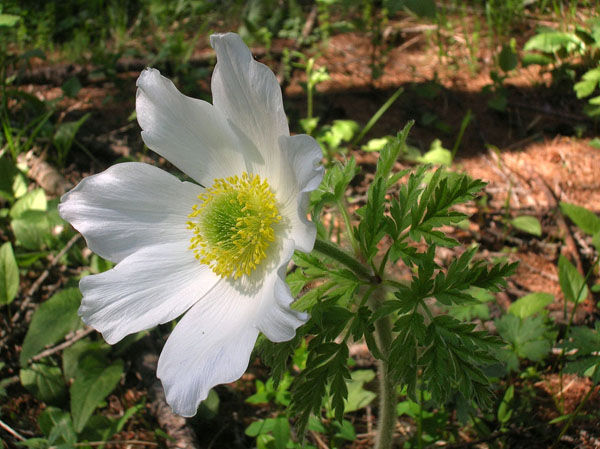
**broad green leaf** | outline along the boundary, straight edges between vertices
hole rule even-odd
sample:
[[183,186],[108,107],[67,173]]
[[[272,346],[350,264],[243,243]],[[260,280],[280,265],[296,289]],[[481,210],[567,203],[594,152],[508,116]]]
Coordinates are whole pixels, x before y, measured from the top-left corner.
[[524,51],[536,50],[545,53],[554,53],[563,50],[569,53],[574,52],[581,52],[585,49],[585,44],[577,35],[573,33],[554,31],[548,31],[546,32],[539,33],[531,38],[524,46]]
[[419,162],[429,164],[448,166],[452,165],[452,153],[447,149],[443,148],[441,141],[439,139],[435,139],[431,144],[430,149],[422,156],[418,158]]
[[38,424],[43,433],[47,436],[50,444],[64,444],[71,445],[76,443],[77,439],[69,413],[61,409],[54,407],[47,407],[40,415],[38,419]]
[[562,213],[568,216],[571,221],[577,225],[580,229],[588,234],[593,235],[600,232],[600,218],[594,213],[586,208],[569,203],[561,202],[560,206]]
[[52,233],[52,226],[49,215],[46,211],[32,210],[28,210],[21,214],[20,218],[16,218],[11,221],[11,226],[16,238],[18,244],[29,250],[38,250],[51,245],[54,240]]
[[530,216],[519,216],[509,221],[515,228],[519,230],[539,237],[542,233],[541,225],[539,221],[536,217]]
[[578,99],[581,99],[590,96],[596,89],[598,85],[598,81],[589,81],[583,80],[576,83],[573,87],[574,90]]
[[0,157],[0,197],[9,200],[23,196],[27,191],[27,183],[24,175],[17,168],[13,163],[13,162],[6,157]]
[[592,236],[592,243],[597,250],[600,250],[600,231],[599,231]]
[[119,359],[108,366],[104,363],[104,359],[100,359],[90,356],[83,359],[80,363],[78,374],[70,388],[71,404],[71,413],[73,420],[74,427],[76,432],[80,432],[84,427],[87,421],[97,407],[113,390],[117,385],[123,373],[123,362]]
[[333,438],[340,438],[348,441],[352,441],[356,440],[356,433],[354,427],[350,421],[344,419],[341,423],[337,422],[333,422],[333,426],[336,431]]
[[347,383],[348,387],[348,396],[345,403],[345,413],[349,413],[363,408],[373,401],[377,395],[370,391],[364,389],[364,384],[372,381],[375,377],[375,372],[371,370],[356,370],[351,373],[352,379]]
[[530,65],[542,65],[542,66],[551,64],[554,60],[553,58],[546,55],[541,54],[537,53],[527,53],[529,52],[523,54],[521,62],[523,67],[526,67]]
[[97,255],[98,254],[93,254],[91,258],[90,265],[91,272],[95,274],[101,273],[110,269],[114,267],[114,263]]
[[15,202],[10,211],[10,218],[19,218],[29,211],[46,211],[47,205],[46,197],[43,189],[39,188],[28,193]]
[[565,257],[561,255],[559,259],[558,267],[559,271],[559,281],[561,288],[566,300],[577,303],[583,301],[588,295],[588,288],[583,277],[572,263]]
[[583,98],[591,95],[598,86],[600,82],[600,68],[595,68],[588,71],[582,76],[582,80],[574,85],[574,89],[577,95],[577,98]]
[[433,19],[436,17],[436,4],[434,0],[404,0],[401,2],[403,6],[418,16]]
[[11,14],[0,14],[0,27],[12,27],[16,25],[19,21],[20,20],[20,16]]
[[6,242],[0,246],[0,305],[10,304],[14,299],[18,291],[19,285],[19,271],[12,247],[11,242]]
[[281,448],[284,449],[290,438],[290,429],[288,420],[284,417],[280,417],[276,418],[270,418],[263,420],[259,420],[252,423],[245,429],[245,434],[252,437],[257,437],[269,434],[273,435],[275,445],[270,445],[269,447]]
[[211,389],[208,394],[206,399],[200,403],[197,413],[198,417],[205,420],[210,420],[216,417],[219,411],[220,399],[217,393],[214,389]]
[[55,343],[62,339],[66,334],[80,327],[81,321],[77,313],[81,299],[81,295],[78,288],[70,288],[59,292],[54,295],[47,301],[41,304],[34,314],[23,344],[19,360],[22,366],[26,365],[28,360],[40,352],[46,347]]
[[385,146],[389,142],[394,138],[390,137],[383,137],[381,138],[377,138],[371,139],[364,145],[360,148],[364,151],[370,152],[375,151],[381,151]]
[[57,148],[59,155],[59,159],[64,160],[70,149],[77,133],[81,126],[88,120],[91,115],[89,112],[76,121],[66,122],[61,123],[57,129],[53,138],[53,145]]
[[499,55],[498,63],[500,67],[504,72],[508,72],[516,68],[518,62],[517,55],[510,45],[504,45]]
[[287,444],[290,438],[290,428],[288,420],[286,417],[280,417],[275,420],[272,433],[274,438],[274,449],[286,449]]
[[549,304],[553,302],[554,296],[548,293],[536,292],[520,298],[509,306],[508,312],[520,318],[526,318],[542,311]]
[[97,358],[106,358],[106,357],[110,351],[110,346],[101,340],[96,341],[92,341],[86,338],[77,342],[63,351],[62,363],[64,376],[67,383],[69,383],[77,376],[79,368],[79,362],[84,358],[91,355]]
[[65,95],[72,98],[75,98],[81,89],[82,85],[77,77],[73,76],[65,81],[62,85],[62,89]]
[[62,375],[60,368],[38,363],[34,363],[28,368],[24,368],[20,370],[20,379],[23,386],[28,390],[37,398],[49,404],[60,404],[66,397],[66,390]]

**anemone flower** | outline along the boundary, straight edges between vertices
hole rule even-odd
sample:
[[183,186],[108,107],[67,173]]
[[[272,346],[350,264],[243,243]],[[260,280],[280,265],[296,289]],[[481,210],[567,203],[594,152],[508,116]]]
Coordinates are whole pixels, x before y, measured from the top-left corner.
[[273,73],[266,66],[255,61],[240,36],[230,33],[210,37],[218,59],[211,81],[213,104],[181,95],[172,82],[153,69],[144,69],[137,81],[136,111],[145,145],[168,160],[195,182],[183,181],[159,168],[143,163],[121,163],[86,179],[62,197],[58,212],[84,236],[91,251],[117,264],[107,272],[82,278],[80,285],[83,297],[79,312],[84,322],[101,332],[108,343],[114,344],[127,335],[176,319],[183,314],[164,346],[156,369],[172,409],[181,416],[193,416],[213,385],[236,381],[245,371],[259,331],[273,342],[288,341],[308,316],[290,308],[293,298],[284,280],[286,268],[294,250],[311,252],[316,236],[315,226],[307,220],[308,195],[322,179],[321,150],[316,141],[307,135],[290,136],[280,88]]

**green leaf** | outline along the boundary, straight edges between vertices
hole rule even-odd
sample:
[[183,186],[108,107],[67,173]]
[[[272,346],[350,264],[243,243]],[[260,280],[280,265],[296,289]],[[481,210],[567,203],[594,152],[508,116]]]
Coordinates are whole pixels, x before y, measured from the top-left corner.
[[501,346],[500,341],[486,332],[474,331],[475,325],[461,322],[447,315],[440,315],[435,317],[428,327],[426,341],[427,347],[418,363],[424,367],[422,377],[434,401],[446,401],[452,392],[458,390],[465,398],[472,399],[483,405],[489,404],[492,398],[491,391],[489,387],[490,381],[483,372],[482,366],[489,365],[497,362],[492,351]]
[[108,360],[106,357],[110,351],[110,346],[101,340],[96,341],[92,341],[86,338],[79,341],[64,350],[63,351],[62,361],[63,373],[66,382],[70,384],[74,378],[78,375],[80,361],[87,356],[94,356],[95,358]]
[[24,368],[20,370],[20,379],[23,386],[28,390],[37,398],[49,404],[60,404],[66,397],[66,390],[60,368],[40,363],[34,363],[28,368]]
[[5,242],[0,248],[0,305],[10,304],[16,296],[19,286],[19,272],[18,267],[11,244],[10,242]]
[[334,203],[342,199],[349,184],[358,171],[354,158],[350,158],[344,166],[338,162],[334,163],[325,173],[323,180],[320,186],[311,193],[311,204],[314,209],[313,219],[318,219],[322,208],[325,204]]
[[48,437],[49,444],[60,445],[58,444],[72,445],[78,441],[75,433],[70,415],[67,412],[55,407],[47,407],[40,415],[38,419],[38,424],[43,433]]
[[566,352],[569,361],[565,367],[565,372],[576,373],[581,376],[590,377],[595,384],[600,383],[600,323],[594,322],[594,330],[584,326],[570,327],[568,338],[564,341],[563,346]]
[[[508,314],[495,321],[497,330],[501,337],[510,344],[510,351],[520,358],[526,358],[533,361],[542,361],[549,353],[556,335],[545,323],[543,316],[536,316],[523,319],[511,314]],[[511,366],[511,368],[516,370],[517,366]]]
[[583,301],[588,295],[588,288],[583,277],[576,268],[567,258],[560,254],[558,266],[559,272],[559,283],[566,300],[577,303]]
[[80,327],[81,321],[77,313],[81,299],[81,295],[78,288],[70,288],[59,292],[54,295],[47,301],[41,304],[34,314],[23,344],[19,359],[22,366],[26,365],[28,360],[40,352],[47,346],[51,345],[59,341],[68,333]]
[[539,65],[543,66],[551,64],[554,60],[554,58],[549,56],[537,53],[530,53],[526,52],[528,53],[523,54],[521,62],[523,67],[526,67],[530,65]]
[[418,161],[422,163],[438,165],[446,166],[450,166],[452,163],[452,154],[450,150],[443,148],[441,141],[442,140],[436,139],[431,143],[430,149],[422,156],[418,158]]
[[16,25],[20,20],[20,16],[11,14],[0,14],[0,27],[12,27]]
[[547,305],[552,303],[555,297],[549,293],[535,292],[522,297],[510,305],[508,312],[520,318],[525,318],[539,313],[544,310]]
[[287,444],[290,439],[290,428],[289,423],[287,418],[283,417],[278,417],[275,421],[272,432],[274,439],[274,445],[275,449],[286,449]]
[[47,208],[47,203],[45,194],[43,189],[39,188],[28,193],[16,202],[11,209],[9,214],[11,218],[21,218],[27,211],[38,211],[45,212]]
[[361,146],[361,150],[368,152],[380,151],[389,143],[392,138],[388,136],[387,137],[377,138],[370,139],[366,144]]
[[385,226],[387,222],[384,214],[385,210],[386,180],[380,177],[376,177],[375,181],[370,185],[367,194],[367,202],[364,208],[364,218],[359,222],[358,233],[359,241],[364,254],[369,261],[374,257],[378,249],[377,245],[385,235]]
[[53,144],[58,149],[59,161],[63,162],[69,152],[77,133],[82,125],[88,120],[91,114],[87,113],[79,119],[80,120],[61,123],[56,130],[53,139]]
[[477,318],[483,320],[489,320],[490,316],[490,309],[487,303],[495,301],[495,297],[487,290],[475,287],[471,287],[466,293],[478,302],[473,304],[468,303],[462,304],[455,304],[448,308],[448,313],[452,316],[462,321],[471,321]]
[[577,35],[573,33],[554,31],[540,32],[528,40],[524,47],[524,51],[536,50],[545,53],[554,53],[562,50],[568,53],[576,52],[581,53],[585,50],[585,43]]
[[25,248],[31,250],[39,250],[46,246],[51,246],[54,239],[52,233],[52,225],[51,223],[47,211],[29,210],[23,213],[19,218],[16,218],[11,221],[11,226],[16,238],[17,244],[21,245]]
[[588,71],[582,76],[582,80],[574,85],[574,89],[577,95],[577,98],[583,98],[588,96],[593,93],[600,83],[600,68],[595,68]]
[[354,135],[359,129],[358,123],[353,120],[334,120],[333,123],[327,131],[323,135],[318,138],[319,142],[327,144],[332,149],[338,149],[342,142],[347,142],[351,141]]
[[0,157],[0,197],[9,200],[21,197],[27,193],[27,183],[25,177],[7,157]]
[[581,99],[590,96],[596,89],[598,85],[598,81],[587,81],[583,80],[574,84],[573,88],[575,92],[578,99]]
[[321,343],[318,338],[311,341],[309,345],[309,354],[306,367],[296,378],[292,387],[292,393],[291,412],[297,416],[297,427],[300,434],[304,432],[311,413],[317,413],[321,408],[323,400],[327,393],[327,385],[329,385],[332,408],[334,409],[336,421],[342,421],[344,410],[344,401],[347,397],[348,392],[346,380],[351,378],[346,362],[348,357],[348,349],[347,344]]
[[594,213],[586,208],[561,201],[560,206],[562,213],[569,217],[570,220],[577,225],[580,229],[588,234],[593,235],[600,232],[600,218]]
[[510,45],[505,44],[502,48],[501,53],[500,51],[498,62],[500,67],[504,72],[508,72],[516,68],[518,61],[517,55]]
[[519,216],[509,221],[515,228],[519,230],[539,237],[542,233],[541,225],[539,221],[536,217],[530,216]]
[[83,359],[80,363],[78,374],[73,383],[70,389],[71,401],[71,413],[73,420],[74,427],[76,432],[80,432],[84,427],[87,421],[99,404],[111,393],[118,383],[123,373],[123,361],[117,360],[107,367],[103,359],[90,356]]
[[73,76],[65,81],[62,85],[62,89],[65,95],[72,98],[75,98],[81,89],[82,85],[77,77]]
[[348,396],[344,408],[346,414],[363,408],[373,401],[377,395],[370,391],[364,389],[364,384],[372,381],[375,377],[375,372],[371,370],[356,370],[351,373],[351,380],[347,382],[348,390]]
[[514,385],[510,385],[506,391],[501,403],[498,409],[497,414],[498,421],[503,424],[507,423],[512,415],[513,411],[510,407],[510,403],[512,402],[514,395]]
[[426,18],[433,19],[436,17],[436,4],[434,0],[403,0],[402,2],[405,8],[406,8],[418,16]]
[[[381,150],[377,162],[376,173],[376,177],[381,177],[388,181],[388,178],[393,169],[394,165],[401,153],[405,150],[407,137],[410,130],[414,124],[414,121],[410,120],[405,126],[402,131],[399,132],[396,137],[388,139],[388,141]],[[406,174],[409,171],[403,171],[402,175]]]

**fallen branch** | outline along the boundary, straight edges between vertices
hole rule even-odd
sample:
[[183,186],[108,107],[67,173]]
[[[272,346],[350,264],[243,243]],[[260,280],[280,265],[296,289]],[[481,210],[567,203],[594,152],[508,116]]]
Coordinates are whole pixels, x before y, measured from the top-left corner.
[[72,186],[56,168],[44,160],[44,158],[36,156],[32,151],[20,154],[18,157],[18,161],[25,164],[29,167],[28,176],[32,179],[46,191],[52,195],[60,196],[68,190]]

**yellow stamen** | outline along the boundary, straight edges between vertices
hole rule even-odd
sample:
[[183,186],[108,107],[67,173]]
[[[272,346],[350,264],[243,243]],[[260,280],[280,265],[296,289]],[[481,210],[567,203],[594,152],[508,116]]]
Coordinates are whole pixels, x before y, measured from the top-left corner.
[[200,262],[209,265],[214,272],[222,277],[232,277],[236,279],[244,275],[250,275],[264,259],[270,242],[274,241],[274,232],[273,225],[281,220],[277,207],[275,198],[266,180],[261,180],[260,176],[244,172],[241,177],[235,176],[222,179],[215,179],[212,186],[198,196],[201,204],[193,206],[188,218],[193,219],[187,222],[188,228],[193,231],[190,248]]

